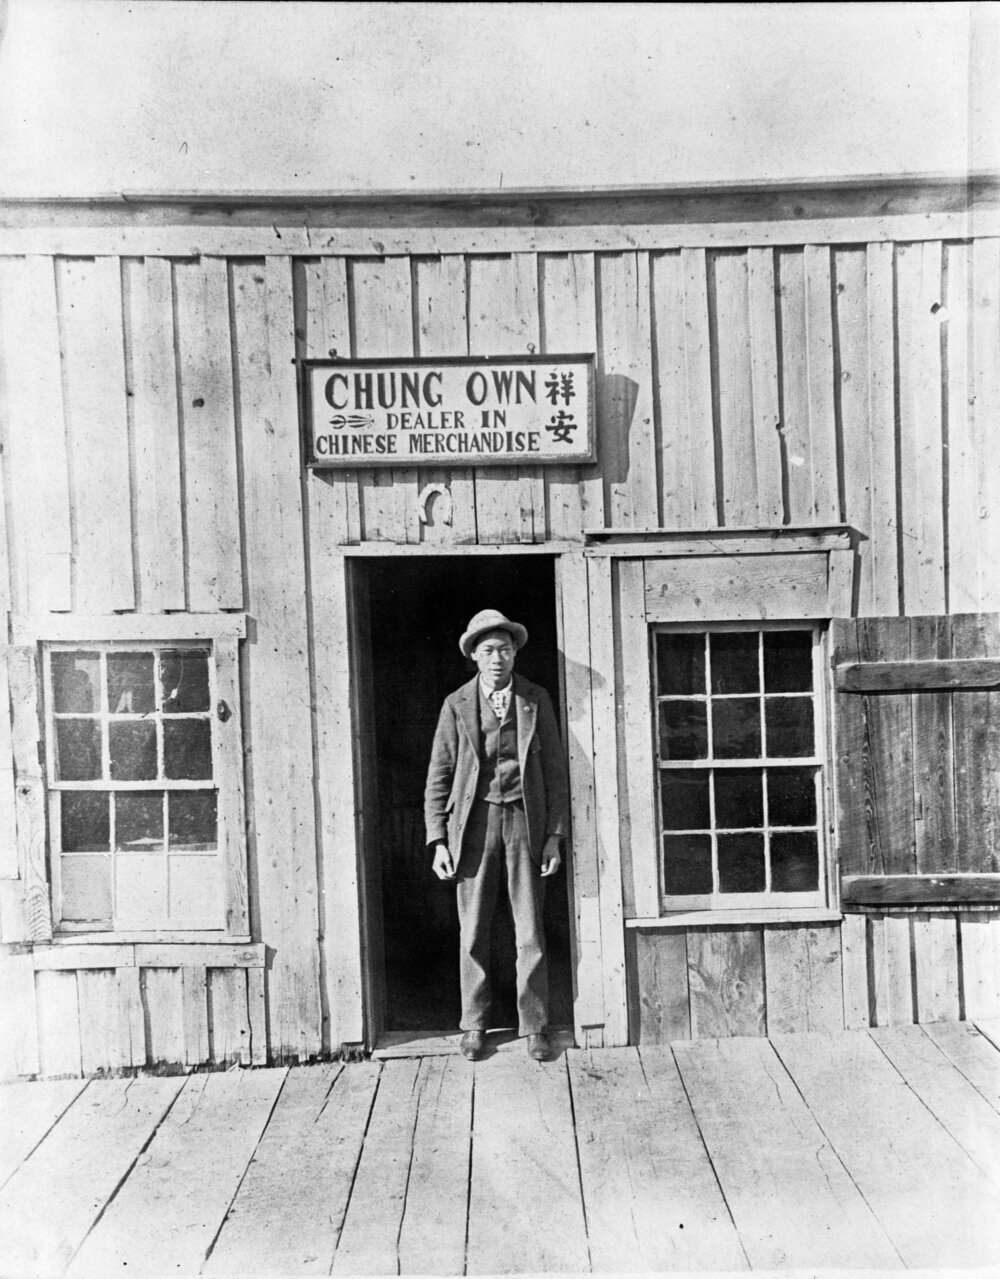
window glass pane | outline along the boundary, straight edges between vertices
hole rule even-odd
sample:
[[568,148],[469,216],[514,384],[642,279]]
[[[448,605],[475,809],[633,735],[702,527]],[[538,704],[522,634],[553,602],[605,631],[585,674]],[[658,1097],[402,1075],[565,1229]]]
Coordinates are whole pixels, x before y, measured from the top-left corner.
[[813,702],[809,697],[787,698],[767,697],[765,703],[767,753],[768,757],[785,757],[806,756],[814,754]]
[[116,903],[115,925],[120,928],[150,929],[165,926],[167,922],[167,859],[163,854],[135,853],[128,856],[115,857]]
[[79,719],[63,719],[55,722],[58,766],[58,780],[77,781],[99,779],[102,775],[101,746],[101,726],[99,720]]
[[724,694],[754,692],[759,691],[758,632],[744,633],[715,633],[710,636],[712,693]]
[[110,849],[110,824],[109,795],[105,792],[82,791],[78,792],[64,792],[60,795],[61,845],[63,851],[104,851]]
[[138,849],[143,850],[163,847],[163,792],[119,792],[115,799],[115,828],[116,848],[124,850]]
[[169,792],[168,801],[170,850],[175,851],[182,849],[200,850],[215,848],[217,844],[217,792],[213,791]]
[[191,921],[200,926],[222,926],[224,922],[219,858],[215,854],[205,855],[194,854],[168,858],[169,910],[170,919],[173,926],[183,921]]
[[111,856],[77,856],[63,857],[60,864],[63,919],[75,923],[88,923],[110,928],[112,919]]
[[208,720],[184,720],[164,721],[164,770],[166,778],[177,779],[208,779],[212,778],[211,727]]
[[747,893],[764,892],[766,883],[764,840],[763,834],[746,833],[718,836],[718,864],[720,893]]
[[664,892],[669,895],[710,894],[713,890],[711,838],[708,834],[692,834],[680,836],[665,835],[663,839],[664,849]]
[[815,825],[817,819],[816,806],[815,771],[811,769],[779,769],[768,769],[768,786],[769,820],[771,826],[798,826]]
[[96,712],[99,708],[100,678],[100,661],[98,653],[87,651],[52,652],[51,665],[53,708],[56,713],[81,713]]
[[760,714],[758,698],[736,698],[712,702],[714,755],[718,758],[750,758],[759,757],[761,753]]
[[709,795],[709,773],[705,770],[669,770],[661,773],[661,798],[663,826],[667,830],[688,830],[709,828],[710,822]]
[[760,770],[727,769],[714,771],[715,797],[715,819],[717,828],[739,828],[763,825],[763,778]]
[[667,634],[661,633],[656,636],[656,647],[658,692],[663,695],[705,694],[705,636],[693,634]]
[[816,891],[819,886],[819,871],[818,840],[816,832],[783,832],[771,834],[771,847],[772,890],[776,892],[797,892]]
[[114,780],[151,780],[157,777],[156,721],[128,722],[111,722],[109,729],[111,776]]
[[108,709],[113,713],[149,713],[155,709],[153,675],[155,656],[151,653],[111,653],[107,659],[108,683]]
[[812,633],[805,631],[764,632],[764,670],[765,692],[804,692],[812,690]]
[[660,758],[664,760],[706,759],[708,750],[707,723],[707,703],[691,701],[668,701],[660,703],[659,712],[660,742]]
[[172,650],[161,653],[161,675],[162,705],[165,713],[201,712],[209,710],[210,700],[208,654],[202,650]]

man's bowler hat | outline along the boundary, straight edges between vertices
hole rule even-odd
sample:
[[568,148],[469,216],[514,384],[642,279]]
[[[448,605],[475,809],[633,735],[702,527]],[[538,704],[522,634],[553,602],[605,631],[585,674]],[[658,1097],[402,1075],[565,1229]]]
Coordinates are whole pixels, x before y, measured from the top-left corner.
[[486,609],[477,613],[470,621],[459,641],[459,646],[464,656],[470,657],[479,637],[484,633],[494,630],[506,630],[511,636],[516,651],[527,643],[528,633],[524,626],[510,620],[496,609]]

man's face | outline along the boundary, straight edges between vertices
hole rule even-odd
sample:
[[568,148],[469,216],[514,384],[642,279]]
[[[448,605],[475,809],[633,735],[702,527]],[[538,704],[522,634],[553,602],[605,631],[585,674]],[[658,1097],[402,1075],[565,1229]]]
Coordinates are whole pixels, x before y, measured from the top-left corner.
[[514,665],[516,651],[510,634],[503,630],[493,630],[482,634],[472,652],[472,657],[476,664],[484,683],[493,689],[503,688],[510,680]]

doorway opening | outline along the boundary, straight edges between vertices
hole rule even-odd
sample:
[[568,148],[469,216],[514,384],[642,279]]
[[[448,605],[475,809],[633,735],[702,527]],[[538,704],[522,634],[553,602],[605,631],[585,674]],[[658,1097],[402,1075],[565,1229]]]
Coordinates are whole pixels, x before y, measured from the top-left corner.
[[[368,894],[366,920],[368,961],[376,976],[368,982],[369,999],[382,1006],[369,1009],[370,1033],[455,1031],[461,1018],[458,967],[459,936],[454,885],[439,881],[432,872],[423,823],[423,792],[434,731],[443,699],[476,673],[459,651],[458,640],[471,616],[484,607],[496,608],[527,627],[530,640],[517,656],[516,672],[547,689],[560,716],[554,557],[540,554],[477,555],[356,559],[364,622],[357,639],[368,646],[370,696],[362,701],[362,735],[368,739],[369,776],[363,778],[363,858]],[[546,886],[545,917],[548,943],[551,1025],[572,1025],[572,973],[566,872],[564,865]],[[517,1027],[513,928],[507,898],[502,890],[492,937],[493,1028]]]

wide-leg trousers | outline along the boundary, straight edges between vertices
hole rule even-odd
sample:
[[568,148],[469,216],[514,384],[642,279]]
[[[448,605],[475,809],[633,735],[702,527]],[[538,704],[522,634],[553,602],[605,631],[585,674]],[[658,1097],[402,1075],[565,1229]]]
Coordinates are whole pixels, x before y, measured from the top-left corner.
[[512,913],[516,947],[516,974],[519,1035],[543,1032],[548,1020],[548,980],[543,917],[545,881],[541,877],[539,867],[531,858],[525,814],[521,802],[498,804],[477,801],[468,819],[457,876],[457,898],[460,929],[460,976],[462,1000],[461,1030],[485,1029],[491,1002],[490,973],[490,936],[501,880],[505,876]]

